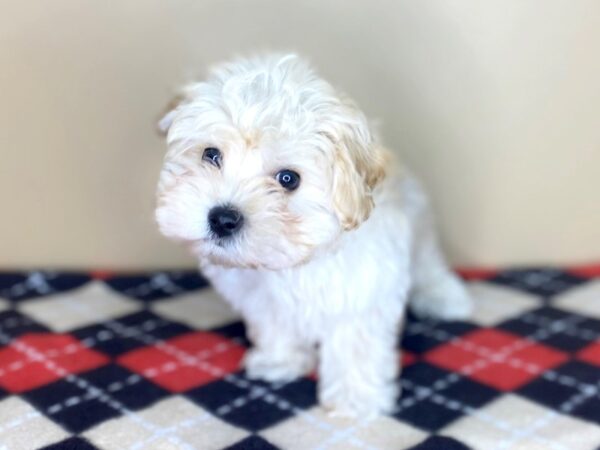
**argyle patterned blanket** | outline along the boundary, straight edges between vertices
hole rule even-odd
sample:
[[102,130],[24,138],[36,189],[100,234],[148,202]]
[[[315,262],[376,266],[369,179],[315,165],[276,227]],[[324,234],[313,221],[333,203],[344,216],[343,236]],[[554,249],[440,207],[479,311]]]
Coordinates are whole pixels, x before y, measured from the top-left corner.
[[33,272],[0,273],[0,449],[256,449],[439,449],[443,450],[474,449],[599,449],[600,441],[600,267],[576,270],[530,269],[464,273],[476,302],[476,314],[467,322],[434,323],[409,317],[400,344],[404,366],[399,382],[403,391],[393,414],[375,419],[348,420],[331,418],[318,409],[313,376],[282,385],[248,380],[238,366],[248,344],[243,324],[215,294],[202,277],[194,272],[168,271],[141,274]]

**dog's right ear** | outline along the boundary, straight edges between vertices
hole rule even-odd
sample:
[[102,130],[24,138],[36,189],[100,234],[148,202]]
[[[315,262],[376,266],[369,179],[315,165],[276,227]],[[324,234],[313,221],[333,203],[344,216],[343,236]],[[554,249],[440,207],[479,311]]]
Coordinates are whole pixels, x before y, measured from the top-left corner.
[[182,95],[178,95],[171,100],[167,105],[157,124],[158,131],[162,136],[166,136],[169,130],[178,111],[178,107],[180,106],[184,99]]

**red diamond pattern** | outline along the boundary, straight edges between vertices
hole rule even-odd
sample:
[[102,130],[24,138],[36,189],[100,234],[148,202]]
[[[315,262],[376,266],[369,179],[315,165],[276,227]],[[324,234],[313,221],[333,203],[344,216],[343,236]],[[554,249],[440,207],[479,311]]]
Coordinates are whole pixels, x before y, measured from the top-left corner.
[[400,354],[400,361],[401,367],[405,367],[414,363],[417,361],[417,356],[409,351],[403,350]]
[[493,329],[481,329],[456,339],[434,349],[425,355],[425,360],[447,369],[459,372],[475,380],[501,390],[507,391],[516,389],[535,378],[541,373],[566,361],[567,355],[561,352],[512,334]]
[[0,386],[13,393],[18,393],[33,389],[50,383],[70,374],[74,374],[96,368],[109,362],[107,357],[93,350],[83,347],[78,340],[70,335],[45,333],[31,333],[22,336],[0,351]]
[[144,376],[164,388],[172,392],[180,392],[203,385],[238,370],[245,349],[234,342],[219,335],[208,332],[194,332],[165,341],[152,346],[134,350],[120,357],[118,363]]
[[600,341],[597,341],[581,350],[577,355],[578,358],[584,361],[595,365],[600,366]]

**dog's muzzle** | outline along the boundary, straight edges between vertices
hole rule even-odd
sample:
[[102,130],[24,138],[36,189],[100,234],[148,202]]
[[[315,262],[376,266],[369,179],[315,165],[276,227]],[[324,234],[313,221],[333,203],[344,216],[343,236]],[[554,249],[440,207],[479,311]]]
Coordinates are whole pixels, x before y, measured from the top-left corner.
[[230,206],[218,206],[211,209],[208,214],[208,221],[211,232],[220,238],[228,237],[231,236],[240,230],[244,221],[243,215],[236,209]]

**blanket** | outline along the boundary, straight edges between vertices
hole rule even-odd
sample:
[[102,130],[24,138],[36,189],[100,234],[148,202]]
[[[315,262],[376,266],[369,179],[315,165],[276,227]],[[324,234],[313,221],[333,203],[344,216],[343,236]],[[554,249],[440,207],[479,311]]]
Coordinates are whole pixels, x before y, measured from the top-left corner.
[[398,348],[404,366],[398,382],[403,391],[392,414],[377,418],[340,419],[330,417],[317,406],[315,375],[287,383],[269,383],[248,379],[239,364],[249,345],[243,323],[214,292],[204,278],[194,271],[163,271],[139,273],[32,271],[0,273],[0,449],[187,449],[214,450],[337,449],[412,449],[416,450],[517,449],[600,449],[600,269],[589,268],[521,268],[496,271],[466,271],[462,273],[477,304],[474,316],[467,321],[439,323],[408,317]]

